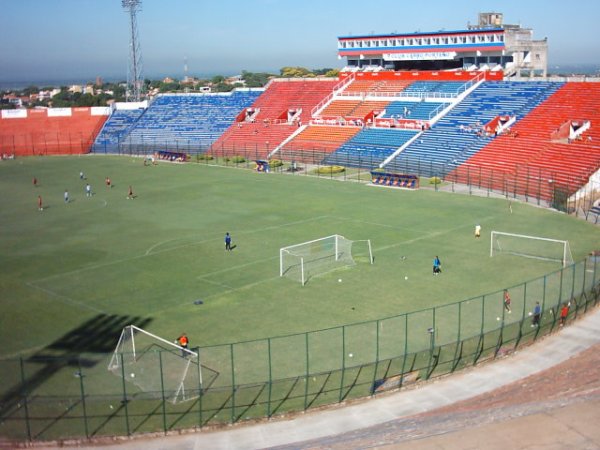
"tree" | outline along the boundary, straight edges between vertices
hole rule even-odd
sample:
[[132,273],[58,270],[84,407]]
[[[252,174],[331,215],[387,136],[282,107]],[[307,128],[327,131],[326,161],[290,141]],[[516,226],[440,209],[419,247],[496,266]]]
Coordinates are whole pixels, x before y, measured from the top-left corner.
[[275,75],[267,73],[255,73],[244,71],[242,71],[242,79],[244,80],[246,87],[264,87],[268,82],[270,78]]
[[314,74],[307,69],[302,67],[287,67],[287,66],[280,69],[280,73],[282,77],[286,78],[309,77],[314,77]]
[[221,75],[217,75],[213,77],[211,81],[214,85],[217,85],[224,82],[226,78]]

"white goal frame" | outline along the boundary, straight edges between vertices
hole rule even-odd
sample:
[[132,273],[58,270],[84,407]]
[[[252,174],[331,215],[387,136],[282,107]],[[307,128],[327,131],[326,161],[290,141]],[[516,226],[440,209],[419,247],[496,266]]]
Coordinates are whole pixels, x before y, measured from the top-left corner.
[[560,262],[563,267],[565,267],[573,263],[573,258],[570,250],[570,246],[568,241],[535,236],[504,232],[492,230],[490,238],[490,257],[493,257],[498,250],[495,251],[494,243],[498,236],[505,236],[524,239],[528,239],[546,242],[549,242],[562,245],[562,255],[561,259],[548,257],[526,253],[522,253],[514,250],[508,250],[504,252],[518,256],[519,256],[543,260]]
[[129,356],[134,363],[142,356],[144,352],[140,352],[135,343],[135,333],[142,333],[166,348],[181,352],[181,358],[185,360],[185,367],[179,381],[171,402],[176,403],[180,397],[185,397],[185,380],[190,367],[194,361],[200,366],[198,373],[200,385],[203,386],[202,373],[199,357],[199,353],[180,346],[176,344],[140,328],[134,325],[130,325],[123,328],[114,352],[108,365],[108,370],[116,374],[117,369],[121,370],[120,376],[128,380],[124,373],[122,364],[123,360],[122,352],[119,351],[123,342],[127,340],[131,341],[132,350]]
[[[308,275],[306,272],[306,259],[299,251],[295,251],[302,247],[306,247],[316,243],[322,242],[333,239],[334,245],[332,255],[337,262],[340,258],[340,241],[342,240],[349,243],[350,247],[350,253],[349,260],[353,262],[351,251],[351,248],[354,243],[363,242],[367,244],[369,263],[373,265],[374,261],[372,250],[372,247],[370,239],[364,240],[350,240],[340,235],[336,234],[333,235],[281,248],[280,249],[280,265],[279,269],[280,277],[285,275],[286,269],[284,266],[284,257],[286,254],[294,257],[298,259],[298,263],[300,270],[300,281],[303,286],[307,283]],[[324,270],[324,273],[334,269]]]

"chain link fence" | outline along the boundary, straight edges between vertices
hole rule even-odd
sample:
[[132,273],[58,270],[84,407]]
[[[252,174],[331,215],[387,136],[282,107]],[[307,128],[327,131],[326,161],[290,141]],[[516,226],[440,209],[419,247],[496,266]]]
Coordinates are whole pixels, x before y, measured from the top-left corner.
[[[175,402],[165,380],[184,379],[188,372],[171,373],[173,368],[164,363],[168,351],[152,348],[154,364],[132,375],[124,371],[117,376],[106,369],[113,354],[101,353],[24,357],[0,360],[0,377],[3,381],[0,391],[0,435],[9,440],[20,441],[80,439],[141,433],[163,433],[272,417],[377,394],[440,376],[514,351],[558,329],[561,325],[561,311],[567,306],[566,322],[572,322],[600,302],[600,257],[590,256],[583,261],[536,279],[508,288],[512,300],[510,310],[505,307],[503,290],[450,304],[377,320],[291,335],[198,348],[199,363],[188,364],[186,370],[200,373],[196,387],[186,385],[186,400]],[[153,388],[139,389],[144,383],[132,382],[132,376],[158,379]],[[534,313],[537,302],[542,307],[538,323]]]

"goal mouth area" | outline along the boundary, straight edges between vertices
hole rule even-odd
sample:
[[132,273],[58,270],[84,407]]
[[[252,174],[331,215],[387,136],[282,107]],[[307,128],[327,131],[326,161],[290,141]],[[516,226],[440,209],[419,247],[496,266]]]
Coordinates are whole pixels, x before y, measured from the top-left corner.
[[560,263],[564,268],[574,263],[570,248],[569,241],[536,236],[532,236],[493,230],[490,237],[490,257],[505,254],[544,261]]
[[280,248],[280,277],[286,276],[300,282],[304,286],[309,279],[343,268],[353,266],[358,262],[367,261],[373,264],[372,250],[370,240],[362,240],[352,241],[340,235],[333,235],[323,238],[317,239],[286,247]]
[[193,399],[198,397],[202,389],[202,368],[198,353],[175,344],[132,325],[124,328],[108,365],[108,371],[126,381],[134,384],[142,392],[138,395],[151,398],[163,398],[175,403]]

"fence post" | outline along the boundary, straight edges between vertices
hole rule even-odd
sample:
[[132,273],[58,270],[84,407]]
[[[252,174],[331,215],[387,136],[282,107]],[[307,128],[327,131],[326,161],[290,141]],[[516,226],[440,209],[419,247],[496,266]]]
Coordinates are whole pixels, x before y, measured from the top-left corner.
[[305,387],[304,404],[304,408],[305,412],[308,406],[308,402],[307,399],[308,395],[309,373],[310,375],[309,358],[309,334],[307,331],[305,334],[305,343],[306,365],[306,378]]
[[124,406],[125,412],[125,418],[127,434],[129,436],[131,435],[130,430],[129,418],[128,411],[128,406],[126,386],[126,382],[124,364],[124,356],[121,352],[120,356],[121,362],[122,388],[123,390],[123,398],[122,402]]
[[163,424],[163,430],[165,435],[167,434],[166,411],[164,383],[163,367],[162,358],[162,352],[158,350],[159,358],[159,365],[160,375],[161,389]]
[[235,394],[236,390],[235,383],[235,379],[234,356],[234,349],[233,344],[234,343],[230,344],[231,367],[232,390],[232,397],[231,416],[231,420],[230,420],[232,424],[234,423],[235,413]]
[[271,418],[271,410],[272,388],[272,364],[271,355],[272,357],[271,348],[271,340],[270,336],[267,340],[268,350],[268,365],[269,375],[268,386],[269,384],[268,393],[267,416],[269,418]]
[[27,437],[30,442],[32,441],[31,429],[29,413],[28,408],[28,396],[25,378],[25,371],[23,358],[24,357],[20,356],[20,369],[22,392],[22,396],[25,413],[26,429],[27,433]]
[[202,368],[200,354],[200,347],[196,347],[196,351],[198,354],[198,377],[199,387],[198,385],[199,393],[199,399],[198,403],[199,409],[199,427],[202,428],[203,418],[203,396],[202,373]]
[[343,325],[342,328],[342,362],[340,387],[339,400],[340,404],[344,396],[343,395],[344,376],[345,372],[345,356],[346,352],[345,339],[345,325]]
[[399,387],[402,387],[405,370],[405,366],[407,357],[408,349],[408,314],[405,314],[405,324],[404,329],[405,327],[404,340],[404,354],[401,372],[400,376],[400,380]]
[[455,372],[454,371],[458,365],[459,359],[462,355],[458,356],[458,351],[460,346],[462,352],[461,333],[461,326],[462,306],[462,302],[458,302],[458,326],[457,333],[456,346],[454,356],[454,361],[452,367],[451,372]]
[[78,361],[78,371],[80,382],[80,389],[82,405],[83,413],[84,425],[85,435],[88,440],[89,438],[89,432],[87,414],[84,385],[83,379],[84,375],[82,371],[80,358]]
[[373,376],[372,386],[371,391],[372,389],[372,394],[373,396],[375,392],[373,388],[375,385],[378,367],[379,357],[379,352],[380,330],[380,321],[379,318],[376,322],[376,345],[375,360],[375,364]]

